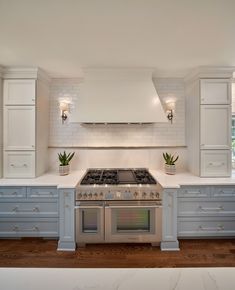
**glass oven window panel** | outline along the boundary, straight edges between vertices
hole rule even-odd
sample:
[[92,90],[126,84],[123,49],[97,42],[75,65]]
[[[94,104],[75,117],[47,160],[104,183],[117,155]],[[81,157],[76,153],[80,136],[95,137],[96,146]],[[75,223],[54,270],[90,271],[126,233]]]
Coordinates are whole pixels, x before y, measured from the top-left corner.
[[152,230],[152,224],[154,220],[152,218],[152,210],[147,208],[131,208],[125,209],[121,208],[119,209],[115,209],[113,212],[113,217],[114,225],[115,225],[114,229],[116,233],[150,233]]
[[82,232],[85,233],[97,233],[98,231],[98,213],[97,209],[83,209],[81,215],[82,215],[81,219],[82,223]]

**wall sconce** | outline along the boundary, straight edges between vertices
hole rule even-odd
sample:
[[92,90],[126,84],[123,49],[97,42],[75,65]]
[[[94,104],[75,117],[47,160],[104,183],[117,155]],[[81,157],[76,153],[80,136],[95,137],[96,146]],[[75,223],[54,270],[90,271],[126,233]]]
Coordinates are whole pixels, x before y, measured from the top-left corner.
[[173,101],[170,101],[166,102],[166,107],[167,117],[170,122],[171,120],[171,125],[173,122],[173,112],[175,108],[175,102]]
[[62,101],[60,103],[61,116],[62,120],[62,124],[65,124],[63,123],[67,120],[68,116],[67,113],[68,115],[69,109],[69,103]]

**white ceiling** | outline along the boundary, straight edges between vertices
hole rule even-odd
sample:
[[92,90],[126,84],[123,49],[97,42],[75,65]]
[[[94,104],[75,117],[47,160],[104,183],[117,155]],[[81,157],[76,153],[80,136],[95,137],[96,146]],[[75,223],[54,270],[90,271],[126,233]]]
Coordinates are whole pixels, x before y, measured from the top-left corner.
[[190,69],[200,65],[215,66],[235,66],[235,0],[82,0],[0,0],[0,64],[6,66],[10,65],[19,66],[38,66],[55,75],[75,77],[80,75],[82,67],[150,67],[167,74],[183,73]]

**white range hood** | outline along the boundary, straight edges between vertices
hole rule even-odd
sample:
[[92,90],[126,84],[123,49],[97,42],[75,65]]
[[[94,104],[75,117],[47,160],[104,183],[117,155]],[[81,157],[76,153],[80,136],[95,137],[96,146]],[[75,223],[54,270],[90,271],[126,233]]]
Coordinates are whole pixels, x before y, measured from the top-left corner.
[[152,71],[148,70],[122,69],[109,70],[107,69],[96,69],[92,70],[86,70],[84,80],[80,85],[78,95],[71,113],[70,118],[70,122],[89,123],[144,123],[167,122],[166,116],[152,80]]

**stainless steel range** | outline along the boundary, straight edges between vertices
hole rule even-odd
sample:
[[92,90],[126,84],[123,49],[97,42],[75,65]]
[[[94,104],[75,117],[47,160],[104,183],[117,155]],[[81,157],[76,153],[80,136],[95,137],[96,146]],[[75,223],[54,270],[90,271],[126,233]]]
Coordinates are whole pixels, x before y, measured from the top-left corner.
[[159,245],[162,233],[162,190],[154,178],[147,169],[139,168],[134,169],[89,169],[81,181],[77,190],[76,197],[76,240],[78,245],[83,245],[87,243],[94,243],[137,242],[152,243],[152,245]]

